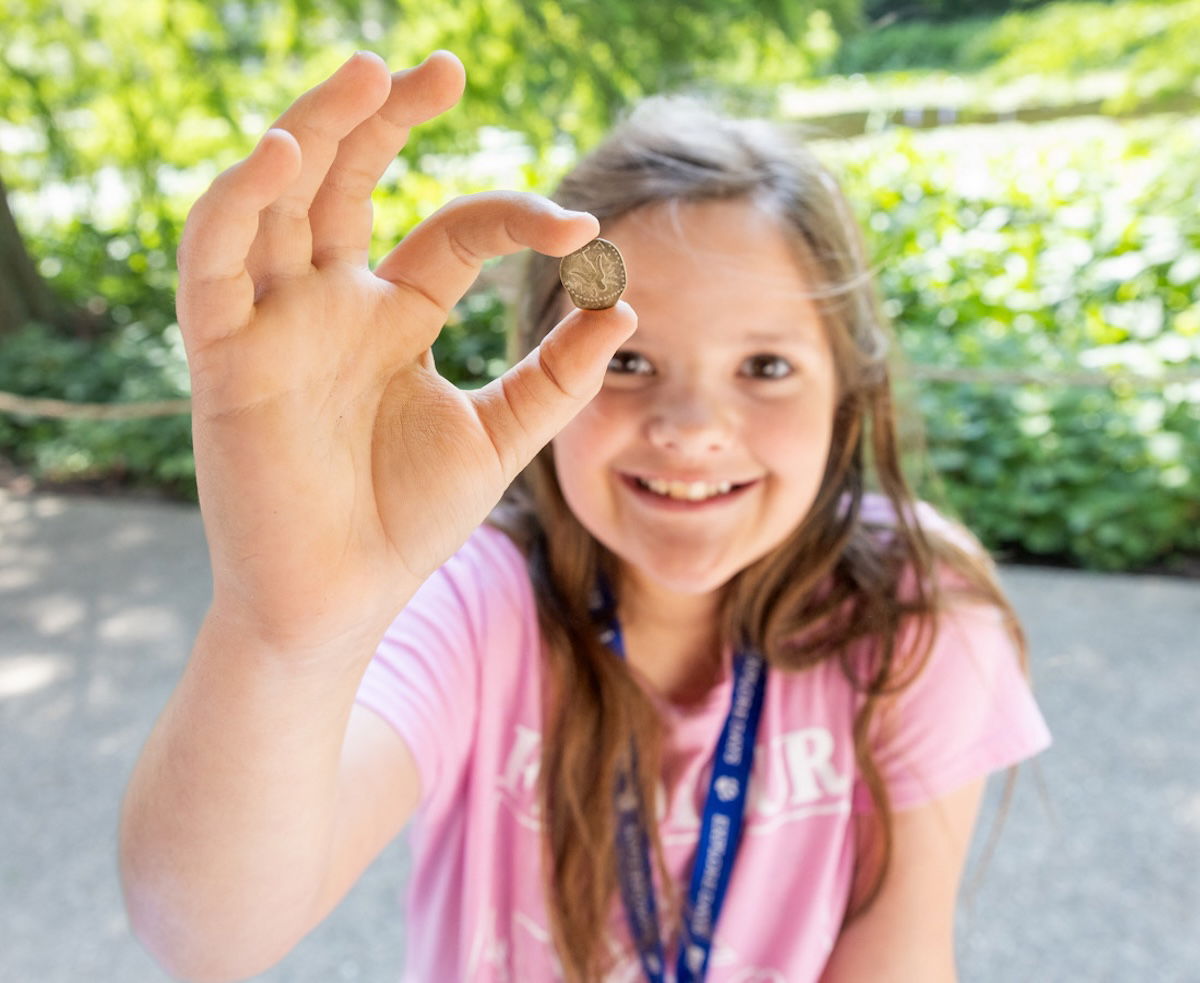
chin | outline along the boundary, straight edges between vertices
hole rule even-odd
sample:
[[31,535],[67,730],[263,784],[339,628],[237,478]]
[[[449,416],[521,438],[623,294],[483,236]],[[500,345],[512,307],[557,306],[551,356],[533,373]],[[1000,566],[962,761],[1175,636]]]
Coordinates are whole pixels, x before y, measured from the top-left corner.
[[631,570],[637,579],[651,583],[661,590],[683,596],[700,596],[722,589],[741,569],[728,564],[703,568],[684,564],[667,566],[661,563],[639,564],[623,560],[624,565]]

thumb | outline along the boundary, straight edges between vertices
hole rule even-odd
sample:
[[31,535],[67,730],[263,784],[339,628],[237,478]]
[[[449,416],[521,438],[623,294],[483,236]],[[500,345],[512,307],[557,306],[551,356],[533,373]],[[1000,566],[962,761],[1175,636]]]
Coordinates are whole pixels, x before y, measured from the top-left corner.
[[600,391],[608,362],[621,344],[632,335],[637,326],[637,315],[627,303],[619,301],[615,307],[602,310],[575,310],[562,320],[524,359],[490,384],[470,394],[481,422],[491,436],[508,482]]

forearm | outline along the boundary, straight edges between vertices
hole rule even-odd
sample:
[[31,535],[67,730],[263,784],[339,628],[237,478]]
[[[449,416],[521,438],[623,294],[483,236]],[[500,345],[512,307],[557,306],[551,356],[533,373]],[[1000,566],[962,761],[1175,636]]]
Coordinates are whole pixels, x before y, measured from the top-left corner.
[[840,936],[820,978],[820,983],[861,983],[868,980],[874,983],[910,983],[916,979],[926,983],[957,983],[952,944],[933,946],[922,951],[916,951],[902,940],[895,940],[894,948],[881,950],[876,939],[858,939],[852,930]]
[[300,660],[244,641],[209,613],[182,680],[152,732],[130,782],[121,820],[120,861],[128,908],[135,931],[160,960],[178,974],[197,979],[234,978],[256,972],[277,960],[311,927],[331,845],[341,747],[356,688],[375,643],[366,637],[346,641],[352,653],[335,659],[309,652]]

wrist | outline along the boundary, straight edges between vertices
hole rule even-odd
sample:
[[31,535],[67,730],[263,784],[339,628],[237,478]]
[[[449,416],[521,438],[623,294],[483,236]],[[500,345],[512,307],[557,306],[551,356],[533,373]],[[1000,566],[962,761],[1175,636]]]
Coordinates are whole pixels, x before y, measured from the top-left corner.
[[275,665],[285,668],[290,676],[309,671],[320,674],[363,670],[394,617],[408,600],[408,596],[401,597],[387,609],[368,611],[358,608],[348,616],[341,614],[330,616],[307,614],[294,617],[267,616],[238,600],[222,596],[217,592],[200,628],[195,645],[197,652],[230,655],[242,663],[260,664],[265,668]]

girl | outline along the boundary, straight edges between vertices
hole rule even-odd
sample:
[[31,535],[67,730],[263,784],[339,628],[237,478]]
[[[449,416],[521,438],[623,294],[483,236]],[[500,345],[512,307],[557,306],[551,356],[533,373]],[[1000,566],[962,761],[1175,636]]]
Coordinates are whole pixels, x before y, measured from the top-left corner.
[[[392,77],[376,57],[361,53],[289,109],[247,160],[220,176],[189,217],[180,254],[179,312],[193,379],[196,466],[214,577],[214,598],[181,681],[142,754],[127,794],[120,841],[127,901],[135,930],[169,970],[196,980],[237,979],[271,966],[335,905],[374,855],[408,823],[414,859],[407,924],[408,980],[952,981],[952,910],[985,776],[1041,750],[1049,737],[1024,681],[1022,640],[985,555],[968,535],[913,499],[899,468],[882,328],[855,227],[834,182],[809,156],[766,127],[720,119],[684,102],[649,102],[567,177],[554,204],[534,196],[489,193],[450,203],[369,271],[370,192],[413,126],[451,106],[464,85],[461,64],[444,52]],[[476,393],[459,393],[436,375],[428,346],[486,257],[533,247],[515,368]],[[628,302],[604,311],[573,311],[557,280],[557,260],[601,232],[621,248],[629,270]]]

